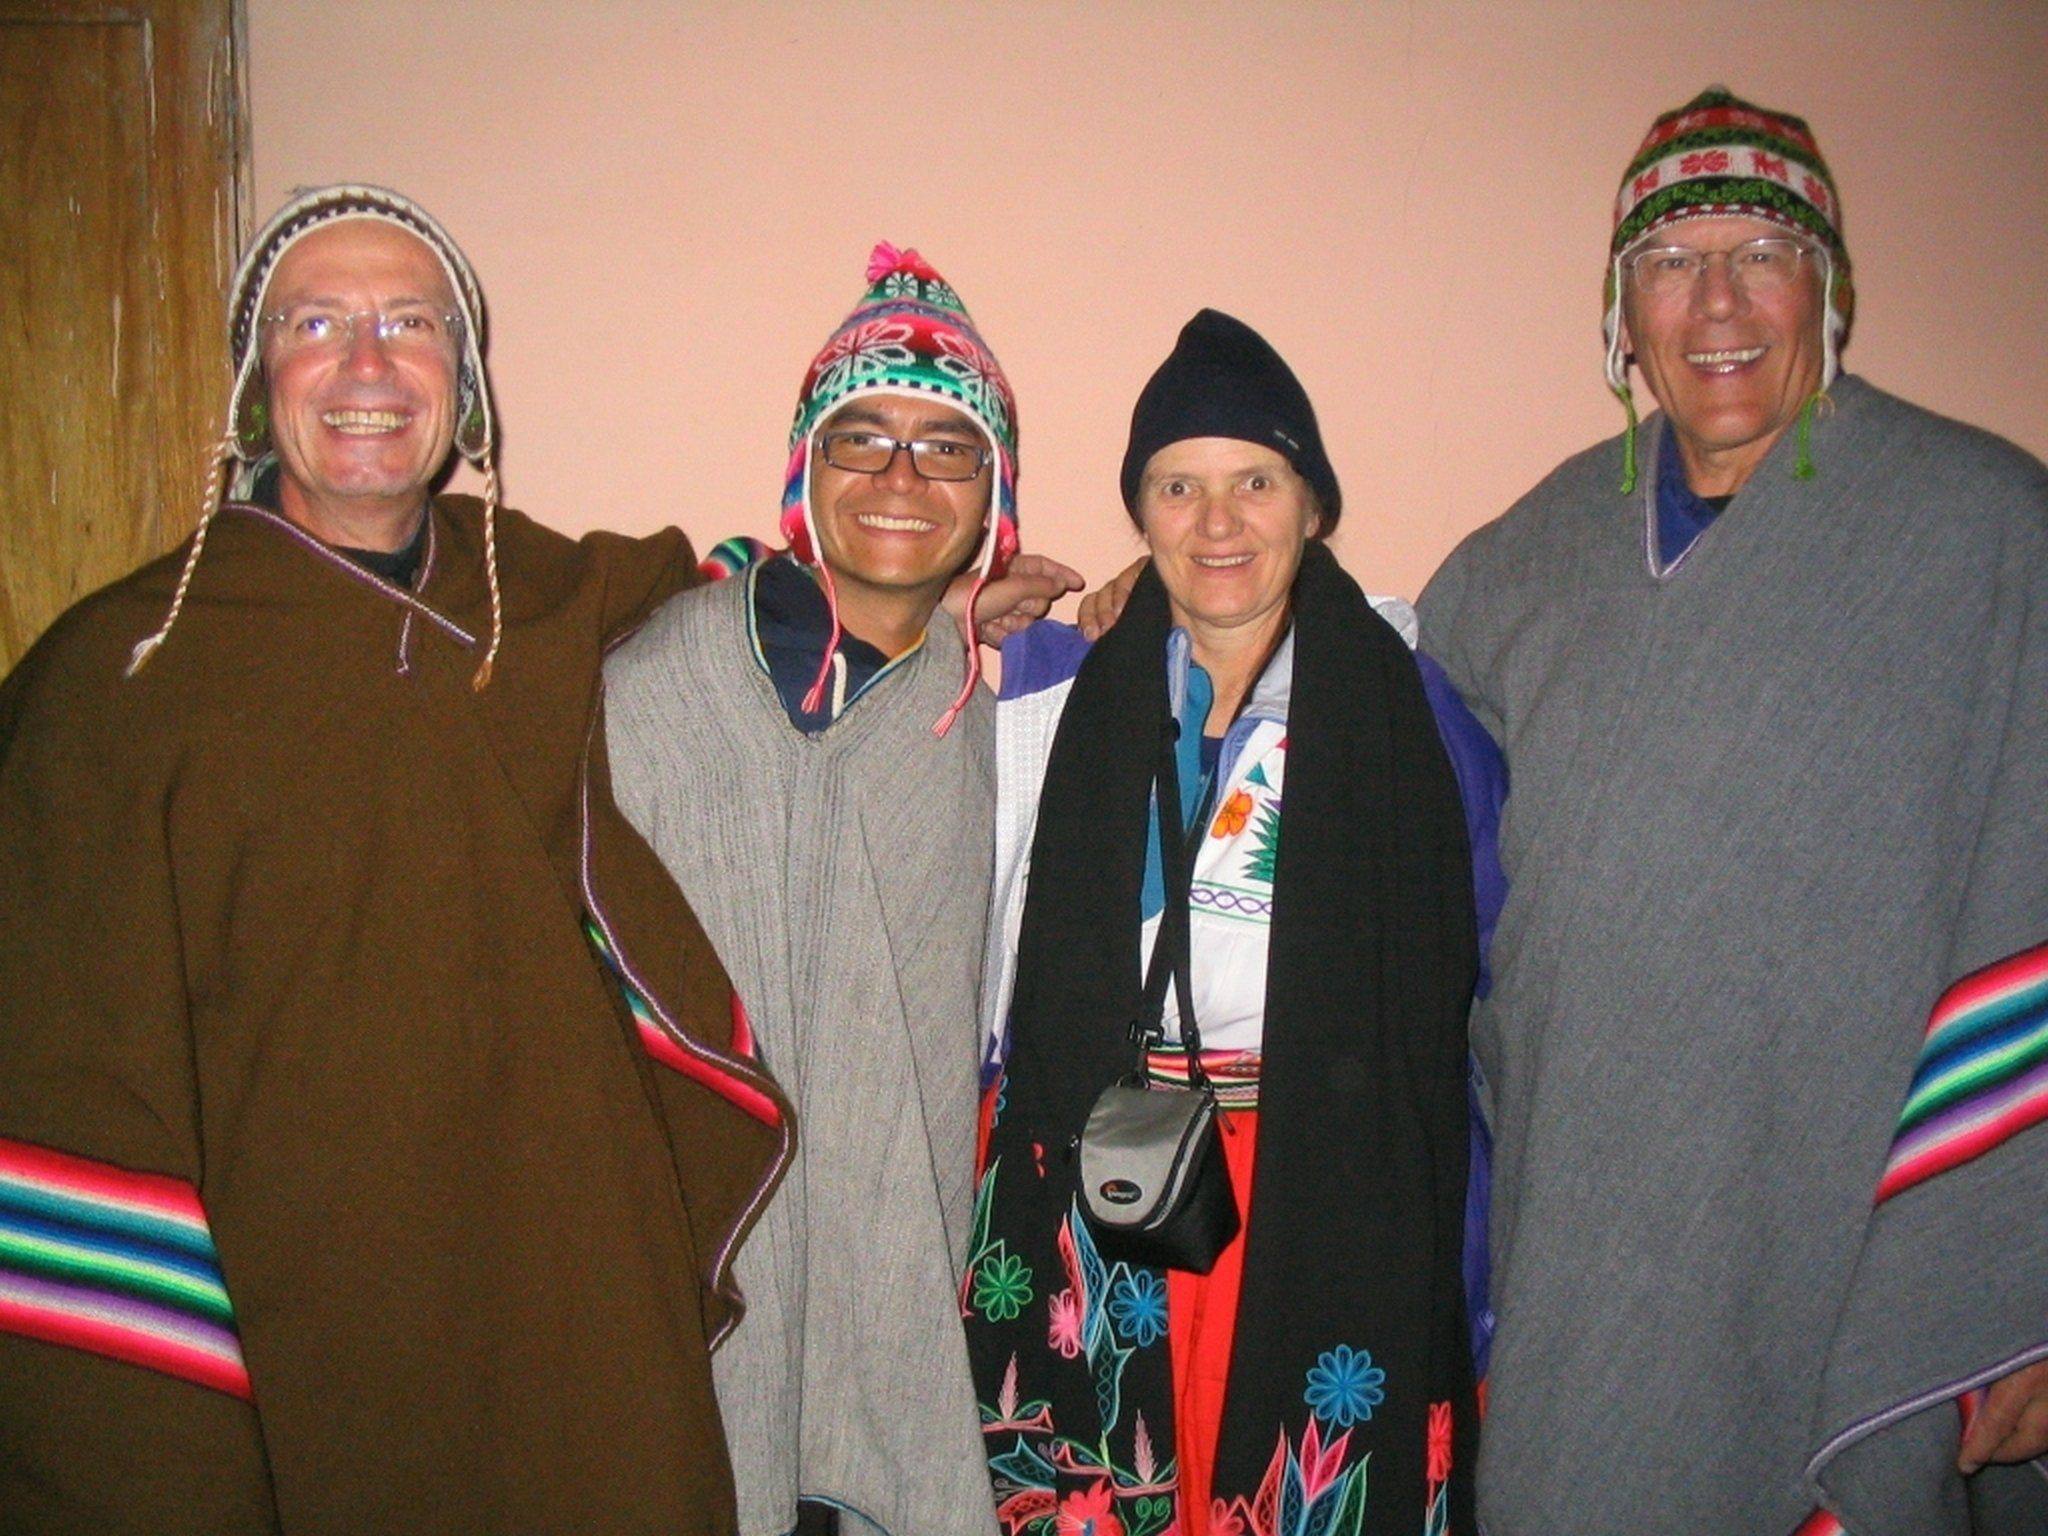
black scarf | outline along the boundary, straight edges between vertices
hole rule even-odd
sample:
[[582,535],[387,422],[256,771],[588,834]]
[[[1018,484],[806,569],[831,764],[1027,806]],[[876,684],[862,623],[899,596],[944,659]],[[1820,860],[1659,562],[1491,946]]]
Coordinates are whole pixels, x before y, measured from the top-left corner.
[[[1269,956],[1254,1193],[1214,1494],[1225,1502],[1285,1489],[1288,1454],[1304,1462],[1313,1407],[1322,1460],[1345,1431],[1344,1468],[1371,1456],[1364,1510],[1322,1511],[1344,1533],[1422,1530],[1432,1404],[1448,1404],[1452,1423],[1449,1529],[1471,1531],[1475,1401],[1460,1274],[1467,1153],[1466,1016],[1477,962],[1469,853],[1459,794],[1412,656],[1322,545],[1308,546],[1293,593],[1295,642],[1283,813]],[[999,1489],[1019,1516],[1112,1485],[1125,1529],[1144,1536],[1171,1507],[1133,1492],[1173,1453],[1168,1347],[1103,1321],[1078,1359],[1057,1346],[1050,1309],[1063,1279],[1082,1292],[1091,1319],[1120,1284],[1126,1323],[1155,1280],[1106,1269],[1068,1224],[1075,1176],[1070,1150],[1094,1096],[1133,1059],[1125,1030],[1140,991],[1140,903],[1153,775],[1168,705],[1164,659],[1170,621],[1165,589],[1148,568],[1118,625],[1090,652],[1073,685],[1049,759],[1033,845],[1001,1109],[991,1135],[975,1249],[1026,1265],[1032,1296],[1012,1318],[969,1311],[969,1329]],[[1052,1497],[1018,1494],[1051,1478]],[[1140,1412],[1151,1454],[1136,1439]]]

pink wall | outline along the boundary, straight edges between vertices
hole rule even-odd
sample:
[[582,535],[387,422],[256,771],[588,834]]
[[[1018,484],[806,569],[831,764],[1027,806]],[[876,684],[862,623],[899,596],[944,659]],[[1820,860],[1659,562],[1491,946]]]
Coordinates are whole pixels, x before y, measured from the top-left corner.
[[771,536],[788,421],[803,364],[860,293],[865,252],[879,238],[917,246],[958,286],[1013,379],[1021,402],[1024,539],[1103,577],[1135,548],[1114,484],[1131,401],[1187,316],[1206,303],[1240,314],[1271,338],[1307,383],[1348,498],[1338,551],[1370,589],[1414,594],[1448,549],[1567,454],[1621,425],[1600,378],[1598,302],[1610,196],[1649,118],[1713,81],[1810,119],[1841,184],[1861,309],[1848,364],[1886,386],[2048,453],[2048,5],[1874,0],[1757,0],[1213,4],[1184,0],[890,0],[754,3],[248,0],[258,217],[296,184],[357,177],[406,189],[447,221],[477,263],[491,306],[508,500],[565,529],[683,526],[702,544],[731,531]]

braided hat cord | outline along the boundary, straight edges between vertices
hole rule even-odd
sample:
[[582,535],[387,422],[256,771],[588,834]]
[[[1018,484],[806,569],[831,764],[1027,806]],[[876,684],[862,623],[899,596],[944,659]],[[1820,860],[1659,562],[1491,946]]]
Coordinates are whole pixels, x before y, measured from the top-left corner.
[[502,596],[498,569],[496,527],[499,502],[499,490],[494,454],[486,454],[481,465],[485,495],[484,527],[486,576],[491,606],[491,636],[485,655],[472,681],[473,689],[480,692],[489,684],[502,640],[503,628]]
[[123,674],[127,677],[135,676],[166,640],[180,613],[193,577],[213,518],[219,509],[225,465],[236,453],[234,432],[231,428],[212,448],[201,513],[164,621],[157,630],[136,644]]

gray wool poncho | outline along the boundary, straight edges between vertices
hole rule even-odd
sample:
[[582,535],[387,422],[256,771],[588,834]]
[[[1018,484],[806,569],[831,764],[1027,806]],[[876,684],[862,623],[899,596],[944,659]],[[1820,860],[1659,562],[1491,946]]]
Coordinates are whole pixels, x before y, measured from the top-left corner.
[[747,1315],[712,1361],[739,1495],[740,1536],[780,1536],[794,1525],[798,1494],[849,1506],[891,1536],[987,1536],[996,1525],[956,1294],[970,1226],[977,1103],[978,975],[991,878],[994,781],[992,702],[979,691],[943,740],[931,732],[962,683],[961,648],[936,634],[814,737],[794,728],[754,652],[746,615],[750,580],[741,576],[686,593],[671,602],[606,664],[608,736],[617,799],[690,897],[744,1004],[761,1058],[797,1106],[798,1158],[736,1261]]
[[[1851,1418],[2048,1350],[2048,1124],[1886,1206],[1895,1230],[1873,1239],[1872,1204],[1934,1001],[1961,975],[2048,938],[2048,471],[2011,445],[1844,378],[1813,428],[1814,479],[1796,479],[1790,432],[1674,570],[1653,576],[1646,551],[1656,486],[1621,496],[1619,439],[1577,456],[1452,555],[1421,599],[1422,639],[1505,749],[1511,780],[1500,849],[1511,890],[1492,946],[1493,990],[1473,1021],[1495,1139],[1491,1240],[1497,1321],[1479,1473],[1481,1526],[1493,1536],[1785,1536],[1825,1500],[1858,1536],[1935,1536],[1969,1530],[1953,1403],[1935,1399],[1830,1463]],[[2025,1466],[1975,1478],[1979,1515],[1992,1502],[2048,1504],[2048,1484]],[[1661,419],[1651,421],[1642,462],[1655,467]]]

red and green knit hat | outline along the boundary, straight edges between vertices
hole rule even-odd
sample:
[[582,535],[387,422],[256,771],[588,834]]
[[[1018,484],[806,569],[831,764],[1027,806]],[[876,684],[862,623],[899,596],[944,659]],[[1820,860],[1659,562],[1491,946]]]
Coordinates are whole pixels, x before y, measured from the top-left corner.
[[[831,573],[822,563],[809,497],[814,433],[819,424],[845,403],[873,395],[931,394],[969,415],[985,436],[995,464],[988,527],[982,542],[968,613],[986,582],[1002,574],[1019,546],[1015,491],[1017,468],[1017,414],[1010,384],[954,289],[913,249],[900,250],[886,242],[875,245],[868,261],[866,294],[809,365],[793,422],[782,504],[781,531],[797,558],[819,568],[834,626],[806,710],[817,709],[841,633]],[[970,638],[968,679],[960,697],[935,728],[943,736],[979,681],[979,648]]]
[[1657,232],[1684,219],[1745,216],[1775,224],[1818,247],[1827,297],[1822,390],[1832,383],[1855,306],[1850,261],[1842,236],[1839,194],[1810,129],[1801,118],[1746,102],[1719,85],[1656,119],[1624,173],[1616,199],[1605,295],[1606,378],[1634,421],[1635,414],[1620,337],[1622,258]]

